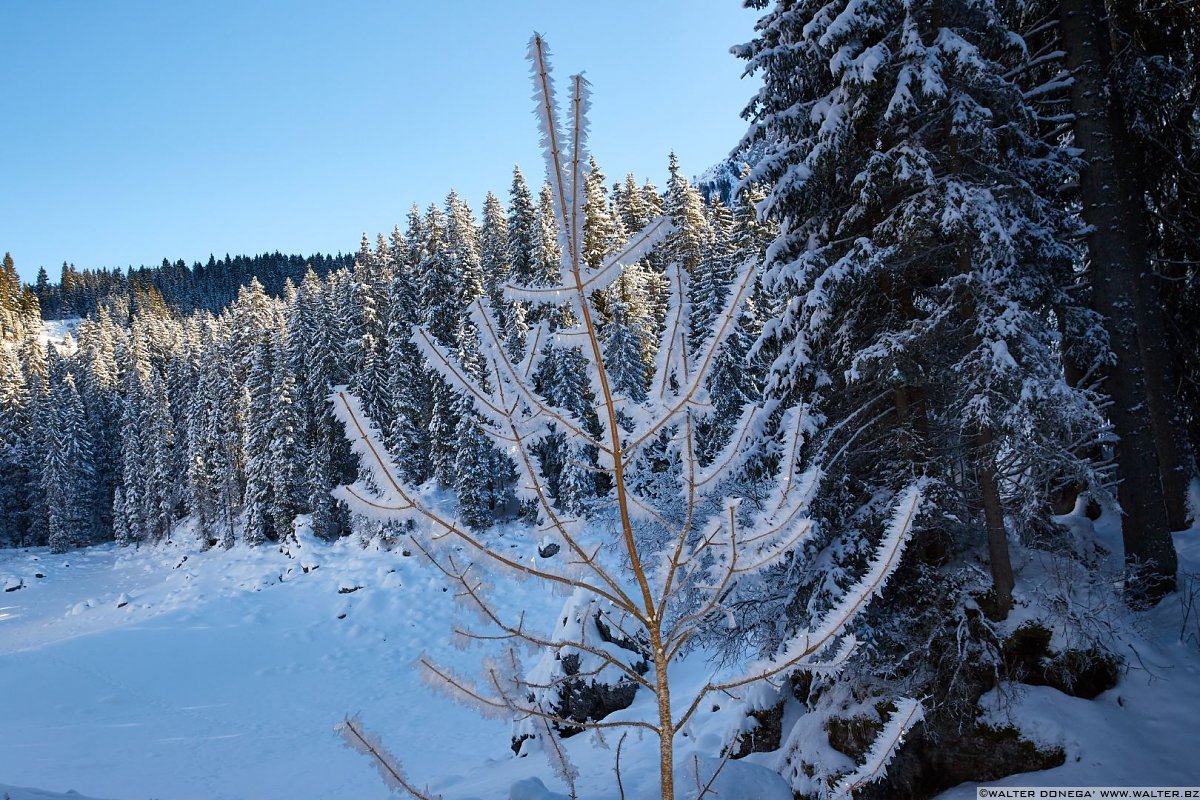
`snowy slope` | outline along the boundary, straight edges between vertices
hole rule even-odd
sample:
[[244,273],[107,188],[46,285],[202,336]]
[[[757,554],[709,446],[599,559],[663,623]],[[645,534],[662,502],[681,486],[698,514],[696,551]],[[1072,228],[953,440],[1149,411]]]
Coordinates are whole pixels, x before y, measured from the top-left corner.
[[[479,657],[450,648],[449,625],[462,614],[450,592],[416,558],[361,548],[350,540],[331,545],[310,541],[291,557],[269,547],[200,553],[174,548],[127,551],[109,545],[52,557],[45,549],[0,552],[0,583],[24,586],[0,596],[0,686],[21,688],[4,696],[0,745],[0,781],[58,791],[77,790],[90,795],[168,800],[382,798],[389,794],[365,758],[342,747],[332,728],[349,712],[362,712],[363,721],[399,755],[413,779],[453,798],[523,797],[550,800],[565,788],[539,756],[516,760],[509,749],[510,723],[481,718],[425,687],[410,664],[420,652],[467,671]],[[723,800],[791,798],[780,779],[764,767],[739,762],[726,766],[718,781]],[[657,741],[631,735],[621,755],[625,787],[630,799],[657,797]],[[582,774],[582,797],[616,798],[611,750],[597,749],[587,736],[567,742]],[[504,604],[556,615],[563,601],[528,582],[507,588]],[[706,753],[720,744],[698,724],[691,740]],[[681,681],[705,679],[700,662],[682,667]],[[650,699],[645,696],[622,714],[646,714]],[[695,764],[685,743],[681,759]]]
[[1006,687],[1004,694],[993,690],[982,700],[994,722],[1016,724],[1030,739],[1063,748],[1067,756],[1063,766],[1039,772],[1016,775],[988,784],[965,783],[938,796],[942,800],[975,800],[977,786],[1008,787],[1051,786],[1177,786],[1200,787],[1200,761],[1197,757],[1196,723],[1200,710],[1200,527],[1174,535],[1180,559],[1181,591],[1138,619],[1140,635],[1127,637],[1123,653],[1130,667],[1118,685],[1091,701],[1070,697],[1050,687]]
[[345,713],[362,710],[366,720],[415,766],[419,776],[452,775],[463,768],[461,754],[471,753],[471,762],[507,756],[507,724],[483,721],[450,701],[430,697],[408,664],[421,648],[443,656],[449,619],[456,613],[451,596],[410,558],[359,550],[348,542],[332,548],[311,547],[303,558],[310,568],[271,550],[200,554],[173,550],[129,553],[107,546],[55,557],[42,550],[0,554],[0,576],[20,576],[26,587],[0,596],[0,686],[22,688],[4,697],[4,736],[0,738],[0,780],[8,783],[131,798],[331,798],[387,796],[369,764],[340,746],[331,729]]
[[[401,757],[411,777],[452,799],[513,797],[555,800],[567,790],[540,758],[514,759],[508,747],[509,723],[481,718],[425,687],[410,664],[423,649],[444,663],[467,670],[478,657],[452,649],[447,631],[461,613],[450,592],[419,560],[342,541],[331,545],[308,540],[290,555],[268,548],[201,553],[173,547],[135,552],[107,545],[56,557],[44,550],[0,551],[0,586],[21,586],[0,596],[0,789],[20,800],[48,797],[15,786],[130,800],[385,798],[389,794],[366,759],[342,747],[332,730],[347,712],[354,712]],[[1056,770],[1004,779],[999,786],[1156,783],[1200,784],[1192,731],[1200,700],[1200,625],[1194,617],[1180,642],[1180,603],[1171,598],[1147,617],[1144,637],[1132,643],[1141,659],[1118,687],[1090,703],[1043,688],[1028,688],[1007,707],[1030,735],[1066,746],[1069,762]],[[588,735],[568,739],[568,750],[581,770],[580,797],[596,800],[616,798],[611,750],[598,749]],[[774,774],[754,763],[734,762],[723,772],[722,800],[786,800],[788,794]],[[628,798],[656,797],[657,742],[631,735],[621,755]],[[506,588],[503,603],[555,615],[562,601],[528,582]],[[716,751],[720,741],[702,719],[680,743],[683,761]],[[1200,575],[1200,532],[1179,535],[1183,570]],[[677,681],[702,681],[706,666],[698,660],[681,665]],[[950,800],[975,796],[973,784],[943,794]],[[642,697],[624,715],[646,714],[649,697]],[[769,765],[773,754],[758,754],[747,760]]]
[[[73,339],[77,337],[78,328],[82,318],[75,317],[62,319],[44,321],[38,338],[44,347],[52,343],[56,348],[63,350],[65,341],[68,335]],[[63,355],[73,352],[73,348],[67,348]]]
[[0,798],[7,800],[99,800],[95,798],[88,798],[76,792],[58,793],[24,787],[19,787],[0,784]]

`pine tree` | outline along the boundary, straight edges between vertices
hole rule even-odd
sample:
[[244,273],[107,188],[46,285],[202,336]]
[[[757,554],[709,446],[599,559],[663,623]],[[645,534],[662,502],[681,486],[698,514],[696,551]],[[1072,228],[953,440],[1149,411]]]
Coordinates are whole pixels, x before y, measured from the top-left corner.
[[439,486],[448,487],[454,486],[456,482],[457,440],[457,432],[460,421],[461,401],[445,382],[435,378],[431,387],[431,408],[428,432],[428,439],[430,443],[430,476]]
[[91,527],[94,486],[93,454],[83,406],[72,375],[64,371],[60,378],[56,379],[51,389],[44,467],[41,474],[48,512],[48,545],[52,553],[61,553],[90,542],[94,532]]
[[635,403],[645,401],[650,372],[646,357],[651,347],[649,325],[638,323],[638,302],[635,280],[631,270],[627,270],[614,284],[608,303],[610,318],[605,328],[605,364],[612,378],[614,390]]
[[389,290],[393,271],[390,261],[389,248],[381,235],[373,253],[365,234],[356,260],[351,287],[353,294],[342,307],[342,312],[348,320],[349,339],[346,343],[346,362],[352,386],[370,407],[374,419],[390,419],[391,413],[388,403],[386,360],[386,340]]
[[348,533],[348,519],[343,508],[330,497],[330,489],[353,476],[353,465],[343,437],[339,437],[328,400],[329,394],[339,377],[337,335],[334,322],[334,313],[327,299],[328,290],[311,270],[300,284],[295,302],[287,317],[286,358],[288,372],[296,378],[297,401],[301,408],[303,452],[306,466],[303,484],[304,506],[311,511],[314,531],[323,538],[332,539]]
[[[900,437],[898,451],[925,460],[921,452],[963,453],[978,476],[982,507],[1002,609],[1007,602],[1005,514],[1016,511],[1025,522],[1047,505],[1047,478],[1056,468],[1081,477],[1103,495],[1103,486],[1070,448],[1078,437],[1095,440],[1103,426],[1095,397],[1085,387],[1064,386],[1052,315],[1068,311],[1086,316],[1071,296],[1074,226],[1055,193],[1070,178],[1072,162],[1066,149],[1040,141],[1036,115],[1008,72],[1028,57],[995,7],[945,3],[939,29],[914,9],[896,9],[887,23],[854,13],[836,26],[811,14],[768,14],[762,38],[743,51],[771,85],[751,109],[763,134],[774,138],[756,175],[777,183],[768,203],[782,229],[771,251],[767,283],[791,300],[789,309],[769,334],[780,347],[767,391],[820,405],[835,421],[856,411],[884,390],[892,393],[895,415],[889,436]],[[998,446],[1020,451],[1026,475],[996,472]],[[973,431],[965,440],[932,445],[928,432],[941,419],[950,431]],[[829,71],[828,61],[842,44],[862,39],[862,54]],[[1003,509],[996,482],[1009,478],[1026,495]],[[804,45],[784,55],[765,44],[775,37],[799,36]],[[956,470],[944,462],[931,468],[948,477]],[[929,126],[933,113],[944,123]],[[857,175],[851,183],[836,176]]]
[[[560,246],[554,208],[553,194],[548,184],[544,184],[539,195],[533,242],[533,259],[530,265],[531,272],[528,279],[514,270],[514,282],[530,286],[549,286],[558,283],[562,252]],[[547,320],[553,330],[568,323],[565,309],[546,303],[537,303],[527,310],[527,318],[531,325]]]
[[226,329],[216,333],[205,373],[206,387],[213,400],[213,412],[208,418],[205,434],[212,471],[217,519],[216,529],[220,546],[227,550],[234,545],[237,531],[237,517],[245,492],[245,454],[243,448],[243,432],[246,410],[242,388],[234,379],[235,367],[233,360],[234,344]]
[[639,231],[644,229],[656,216],[647,203],[641,187],[639,187],[633,174],[629,173],[626,177],[623,185],[615,186],[613,193],[613,201],[618,215],[626,231]]
[[23,338],[27,330],[22,312],[22,286],[11,254],[6,252],[0,270],[0,341],[10,340],[17,341]]
[[1119,492],[1125,516],[1122,527],[1126,556],[1131,565],[1147,568],[1145,597],[1154,601],[1175,587],[1177,560],[1169,530],[1186,526],[1186,490],[1195,468],[1184,433],[1170,371],[1167,331],[1162,305],[1142,276],[1152,273],[1143,186],[1137,173],[1138,157],[1127,129],[1121,93],[1116,85],[1109,16],[1104,0],[1062,0],[1058,5],[1066,64],[1073,76],[1070,93],[1075,144],[1083,150],[1088,165],[1080,173],[1079,194],[1082,217],[1089,227],[1087,241],[1094,308],[1104,319],[1115,363],[1106,376],[1106,388],[1114,400],[1110,413],[1118,437],[1117,456],[1122,476]]
[[504,311],[507,304],[503,291],[504,286],[511,279],[512,265],[509,253],[507,221],[504,208],[499,199],[492,192],[488,192],[484,201],[482,221],[479,232],[479,242],[480,264],[484,292],[498,312]]
[[510,193],[507,232],[508,253],[511,264],[511,280],[520,285],[532,285],[539,273],[537,247],[537,241],[539,234],[538,209],[531,192],[519,167],[514,167],[513,178]]
[[453,190],[446,199],[446,267],[449,273],[457,278],[451,298],[459,305],[452,308],[455,318],[461,318],[469,304],[483,293],[483,278],[479,234],[470,208]]
[[[220,412],[213,394],[213,387],[209,380],[211,365],[207,356],[217,348],[210,327],[206,325],[198,357],[196,385],[187,406],[187,423],[185,429],[184,447],[187,473],[186,506],[197,521],[197,539],[203,549],[217,538],[215,532],[219,516],[216,487],[216,462],[213,451],[218,445],[209,436],[214,416]],[[114,500],[114,509],[119,504]]]
[[92,528],[98,532],[107,532],[113,528],[112,510],[113,495],[118,478],[115,467],[120,462],[108,456],[116,451],[120,414],[118,389],[119,373],[115,358],[115,345],[119,333],[107,310],[102,308],[97,314],[97,320],[82,320],[79,326],[79,349],[76,359],[78,366],[78,387],[84,406],[95,455],[95,496],[93,506]]
[[246,417],[244,443],[246,482],[244,543],[255,546],[278,537],[272,512],[275,506],[272,452],[273,427],[275,400],[273,389],[274,362],[275,356],[269,336],[262,331],[255,346],[251,367],[245,386]]
[[113,522],[118,544],[125,545],[137,543],[149,539],[142,498],[146,495],[145,477],[147,470],[141,432],[141,411],[143,400],[143,384],[137,359],[144,352],[121,341],[117,348],[118,363],[133,364],[125,369],[121,385],[122,414],[120,421],[120,451],[122,474],[118,487],[122,492],[122,501],[119,510],[114,498],[114,513],[121,512],[121,519]]
[[144,388],[138,422],[143,461],[146,470],[142,477],[142,512],[150,540],[157,541],[170,538],[179,497],[177,453],[170,403],[163,378],[156,370],[152,370],[149,381]]
[[427,210],[421,225],[420,260],[417,264],[417,273],[421,278],[420,294],[422,317],[422,323],[428,325],[438,342],[448,347],[455,347],[454,336],[457,330],[456,322],[458,289],[455,276],[451,269],[446,256],[449,246],[447,239],[447,219],[443,210],[432,204]]
[[458,515],[472,530],[483,530],[494,522],[494,511],[496,504],[493,488],[495,477],[492,473],[496,461],[492,458],[493,443],[480,429],[482,422],[470,409],[459,409],[459,424],[454,434],[456,454],[454,468]]
[[[503,206],[497,197],[489,192],[485,199],[483,220],[480,232],[480,259],[485,293],[488,297],[509,346],[510,355],[518,359],[521,355],[520,348],[524,341],[527,328],[525,308],[522,303],[505,297],[504,288],[514,277],[513,258],[510,247],[510,230]],[[522,257],[527,261],[529,256],[527,247]],[[528,202],[528,189],[524,188],[524,195]]]
[[[388,447],[396,454],[405,478],[419,484],[431,476],[429,429],[432,412],[430,389],[431,381],[420,352],[411,339],[414,326],[420,323],[423,314],[418,303],[419,276],[412,267],[397,272],[392,285],[392,312],[388,336],[388,359],[389,393],[394,416],[386,432]],[[413,236],[419,236],[419,230],[410,230]]]
[[610,206],[605,177],[592,157],[589,162],[585,184],[583,257],[585,262],[593,269],[598,268],[604,263],[605,259],[624,244],[628,236],[620,217]]
[[686,273],[694,278],[703,266],[707,246],[713,235],[709,227],[703,198],[682,173],[676,155],[671,153],[669,159],[669,177],[665,202],[665,213],[670,217],[676,228],[664,248],[666,258],[679,264]]
[[51,423],[50,384],[46,349],[37,336],[27,336],[22,344],[19,357],[27,388],[28,408],[27,418],[30,424],[25,442],[25,462],[28,472],[28,485],[31,489],[26,496],[28,501],[23,510],[25,522],[22,527],[30,544],[37,546],[46,545],[49,533],[48,526],[49,511],[44,490],[44,473],[47,438]]
[[[1154,277],[1158,290],[1154,295],[1165,308],[1167,341],[1171,358],[1170,376],[1180,398],[1169,410],[1174,431],[1190,432],[1190,448],[1183,442],[1176,446],[1183,450],[1173,471],[1185,481],[1197,474],[1196,458],[1200,450],[1200,274],[1200,240],[1193,233],[1200,228],[1200,128],[1194,111],[1200,103],[1200,10],[1194,4],[1178,3],[1163,5],[1138,0],[1106,3],[1113,56],[1110,90],[1118,90],[1131,145],[1138,159],[1136,172],[1144,200],[1152,270],[1144,274]],[[1179,489],[1168,469],[1163,478],[1170,526],[1178,530],[1184,510],[1179,507]],[[1168,452],[1162,463],[1169,464],[1173,455]]]
[[0,340],[0,475],[6,476],[0,483],[0,533],[6,546],[25,544],[28,533],[26,511],[33,503],[33,494],[42,490],[31,483],[31,458],[33,453],[31,429],[31,407],[28,387],[21,366],[16,347]]
[[[291,535],[294,517],[301,511],[304,499],[302,495],[304,471],[302,441],[303,424],[295,379],[288,371],[283,359],[277,359],[273,376],[272,395],[274,402],[273,417],[271,421],[270,459],[273,466],[271,495],[272,501],[270,512],[273,527],[278,537]],[[273,347],[276,353],[282,353],[284,349],[276,336]]]

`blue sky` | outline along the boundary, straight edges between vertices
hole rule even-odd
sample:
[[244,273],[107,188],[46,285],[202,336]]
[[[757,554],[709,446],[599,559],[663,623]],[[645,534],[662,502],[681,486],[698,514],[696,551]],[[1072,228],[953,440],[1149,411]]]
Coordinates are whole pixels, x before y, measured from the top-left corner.
[[628,172],[663,183],[668,152],[675,149],[687,174],[696,174],[724,156],[747,128],[738,113],[755,89],[728,48],[751,38],[756,17],[736,0],[665,0],[410,2],[375,0],[109,0],[8,0],[0,3],[0,167],[0,251],[11,251],[21,275],[30,281],[43,264],[56,281],[63,260],[85,268],[159,263],[163,257],[202,261],[211,253],[353,251],[361,233],[392,229],[414,201],[424,207],[455,188],[478,209],[488,188],[506,197],[514,162],[532,179],[542,176],[525,51],[532,29],[547,35],[559,79],[582,69],[594,85],[591,147],[610,180]]

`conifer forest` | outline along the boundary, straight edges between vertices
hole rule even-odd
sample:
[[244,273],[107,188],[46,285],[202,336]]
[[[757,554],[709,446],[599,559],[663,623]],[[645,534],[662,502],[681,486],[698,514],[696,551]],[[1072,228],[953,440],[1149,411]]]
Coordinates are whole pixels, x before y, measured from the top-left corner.
[[[25,800],[71,789],[106,797],[385,797],[539,800],[976,798],[976,787],[1200,787],[1193,740],[1200,699],[1200,10],[1195,0],[745,0],[757,20],[732,52],[747,75],[743,136],[715,166],[661,154],[667,180],[657,186],[590,152],[588,111],[623,99],[562,73],[539,33],[529,40],[531,139],[539,136],[545,163],[520,165],[475,208],[454,191],[333,255],[265,253],[125,269],[69,264],[25,282],[8,254],[0,272],[0,769],[0,797]],[[51,712],[63,677],[81,688]]]

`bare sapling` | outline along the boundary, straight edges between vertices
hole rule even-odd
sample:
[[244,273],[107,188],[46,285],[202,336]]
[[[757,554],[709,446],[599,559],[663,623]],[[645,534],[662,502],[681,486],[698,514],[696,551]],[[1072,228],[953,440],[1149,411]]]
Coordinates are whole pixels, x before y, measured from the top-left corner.
[[[487,714],[510,718],[543,738],[545,751],[575,797],[575,772],[558,737],[559,729],[638,730],[654,734],[659,745],[661,798],[675,798],[675,739],[712,694],[735,695],[802,670],[836,670],[856,649],[850,625],[895,571],[923,501],[920,482],[902,492],[864,574],[822,617],[788,637],[775,652],[743,664],[714,667],[704,685],[675,686],[669,669],[706,631],[735,619],[728,607],[742,585],[768,570],[798,562],[799,550],[814,534],[809,509],[822,475],[822,464],[800,464],[800,447],[819,432],[819,421],[804,408],[761,402],[746,407],[724,448],[709,461],[697,455],[701,423],[713,412],[708,397],[709,374],[750,293],[756,263],[743,263],[726,287],[725,302],[701,348],[690,349],[689,275],[677,263],[666,267],[670,298],[646,399],[635,403],[616,389],[605,362],[602,318],[595,297],[674,230],[670,218],[657,218],[597,268],[587,266],[583,253],[589,86],[581,75],[571,76],[565,126],[561,120],[543,38],[534,34],[529,49],[542,142],[563,260],[554,286],[507,285],[507,301],[560,306],[568,327],[532,326],[516,357],[486,296],[474,299],[468,312],[486,367],[486,379],[478,380],[422,326],[411,337],[443,379],[472,403],[486,433],[517,464],[517,496],[538,508],[540,551],[553,557],[497,546],[407,485],[357,399],[342,386],[331,397],[368,478],[336,491],[355,513],[404,524],[415,550],[441,572],[479,619],[479,629],[457,626],[454,635],[504,648],[471,680],[421,655],[417,662],[431,682]],[[548,669],[526,668],[520,654],[531,647],[540,652],[574,653],[583,665],[575,677],[614,675],[652,696],[656,713],[644,719],[569,719],[549,701],[568,678]],[[539,445],[550,432],[566,439],[566,452],[595,454],[585,466],[607,492],[586,514],[569,514],[556,504],[538,462]],[[548,349],[573,349],[582,356],[587,394],[594,402],[589,420],[556,404],[536,389],[534,377]],[[831,791],[844,794],[880,776],[904,735],[922,716],[919,702],[901,699],[864,765]],[[567,610],[540,627],[533,612],[509,617],[495,601],[501,581],[535,580],[568,595]],[[757,502],[742,501],[732,489],[751,461],[761,464],[765,455],[774,472],[761,479],[770,485]],[[580,620],[600,620],[612,636],[643,644],[646,664],[638,664]],[[649,448],[671,465],[649,492],[636,477]],[[354,745],[385,765],[390,760],[353,719],[342,728]],[[393,786],[425,798],[393,763],[380,770]]]

